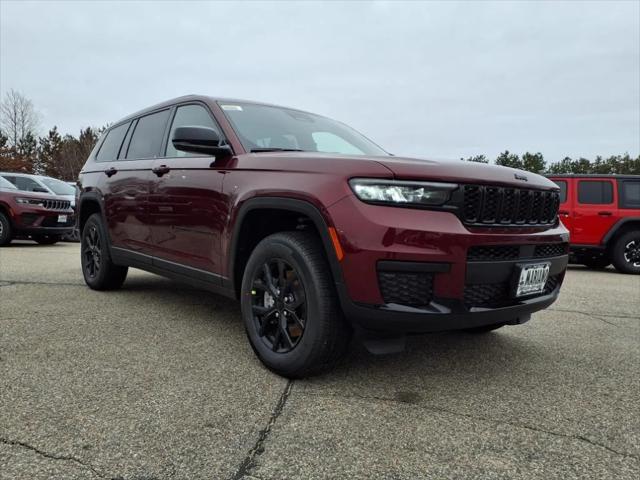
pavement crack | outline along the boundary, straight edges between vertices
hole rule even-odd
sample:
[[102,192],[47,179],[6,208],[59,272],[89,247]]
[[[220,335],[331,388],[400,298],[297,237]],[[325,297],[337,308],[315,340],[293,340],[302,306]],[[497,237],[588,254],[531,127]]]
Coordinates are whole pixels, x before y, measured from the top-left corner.
[[[499,420],[487,417],[465,413],[432,405],[414,403],[410,405],[426,410],[439,413],[444,413],[459,417],[483,421],[499,425],[508,425],[513,427],[525,429],[554,436],[567,438],[580,441],[585,442],[593,446],[599,447],[617,455],[635,460],[640,462],[640,457],[633,454],[619,451],[604,444],[595,441],[583,435],[577,434],[567,434],[549,430],[534,426],[522,423]],[[407,405],[407,402],[394,398],[379,396],[372,396],[352,394],[348,395],[303,392],[303,395],[329,396],[341,398],[354,398],[384,402],[398,403]]]
[[635,318],[628,316],[619,316],[607,314],[596,314],[582,311],[578,310],[564,309],[558,309],[554,308],[548,310],[560,312],[575,313],[583,315],[594,319],[599,320],[607,324],[617,327],[619,327],[619,325],[604,319],[603,317],[616,318]]
[[100,472],[91,465],[75,457],[66,455],[58,455],[46,452],[24,442],[14,440],[10,440],[0,436],[0,443],[11,446],[21,447],[34,452],[39,455],[46,458],[59,461],[67,461],[74,462],[81,466],[90,470],[96,475],[101,478],[109,478]]
[[256,442],[246,455],[236,471],[230,478],[230,480],[240,480],[248,476],[250,472],[255,466],[255,459],[264,452],[264,444],[268,438],[272,428],[281,414],[286,403],[291,393],[294,381],[289,379],[271,414],[266,426],[260,431]]
[[15,285],[38,285],[61,286],[84,286],[80,283],[64,282],[54,282],[32,281],[25,281],[3,280],[0,279],[0,287],[4,286]]

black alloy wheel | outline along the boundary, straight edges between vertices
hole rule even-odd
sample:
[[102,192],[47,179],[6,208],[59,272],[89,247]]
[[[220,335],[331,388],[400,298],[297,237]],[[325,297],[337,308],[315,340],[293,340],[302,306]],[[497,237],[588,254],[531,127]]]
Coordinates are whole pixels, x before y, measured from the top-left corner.
[[84,266],[86,274],[89,278],[96,278],[100,271],[102,259],[102,256],[100,236],[96,225],[88,225],[83,244]]
[[268,348],[277,353],[287,353],[294,349],[300,341],[304,332],[307,316],[307,307],[305,290],[299,275],[292,266],[282,259],[268,259],[255,274],[252,284],[252,305],[253,317],[258,335]]

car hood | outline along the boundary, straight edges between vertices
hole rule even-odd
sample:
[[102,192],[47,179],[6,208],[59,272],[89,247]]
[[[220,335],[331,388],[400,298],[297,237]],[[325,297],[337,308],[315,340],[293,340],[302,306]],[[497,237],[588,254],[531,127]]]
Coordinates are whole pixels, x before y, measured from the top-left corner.
[[389,156],[391,157],[374,157],[376,161],[390,170],[396,179],[443,181],[511,186],[526,188],[557,189],[557,185],[546,178],[540,175],[513,168],[466,161],[431,160]]

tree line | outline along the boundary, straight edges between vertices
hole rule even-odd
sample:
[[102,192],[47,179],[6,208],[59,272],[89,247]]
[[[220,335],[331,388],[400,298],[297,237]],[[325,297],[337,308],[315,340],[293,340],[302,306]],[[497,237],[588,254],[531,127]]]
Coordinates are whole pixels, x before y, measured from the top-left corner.
[[[620,155],[612,155],[608,157],[596,156],[593,161],[582,157],[575,159],[566,157],[559,161],[547,164],[541,152],[533,153],[526,152],[521,157],[506,150],[498,155],[493,164],[511,167],[542,174],[632,174],[640,175],[640,155],[634,159],[627,153]],[[492,163],[484,154],[460,159],[467,161],[483,163]]]
[[[61,134],[55,126],[49,130],[46,136],[38,136],[40,117],[32,102],[18,91],[10,90],[0,102],[0,170],[42,174],[69,181],[75,181],[88,156],[105,128],[87,127],[81,130],[77,137],[70,134]],[[557,162],[547,163],[541,153],[525,153],[521,156],[505,150],[492,162],[484,155],[471,156],[460,160],[484,163],[491,163],[525,170],[536,173],[559,174],[569,173],[588,174],[640,174],[640,155],[635,159],[627,153],[620,155],[613,155],[606,158],[598,156],[593,160],[582,158],[574,159],[567,157]]]

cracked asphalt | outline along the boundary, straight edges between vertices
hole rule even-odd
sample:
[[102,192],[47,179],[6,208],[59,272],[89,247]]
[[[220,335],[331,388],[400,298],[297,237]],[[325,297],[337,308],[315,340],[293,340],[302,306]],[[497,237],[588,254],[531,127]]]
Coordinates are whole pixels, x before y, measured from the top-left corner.
[[0,479],[216,479],[226,480],[325,479],[640,479],[640,277],[571,267],[559,301],[523,326],[507,327],[483,336],[455,333],[413,337],[404,354],[374,358],[356,344],[342,366],[328,375],[291,383],[262,368],[245,339],[236,303],[134,269],[119,292],[93,292],[84,286],[79,270],[79,245],[61,244],[48,247],[18,242],[0,250]]

